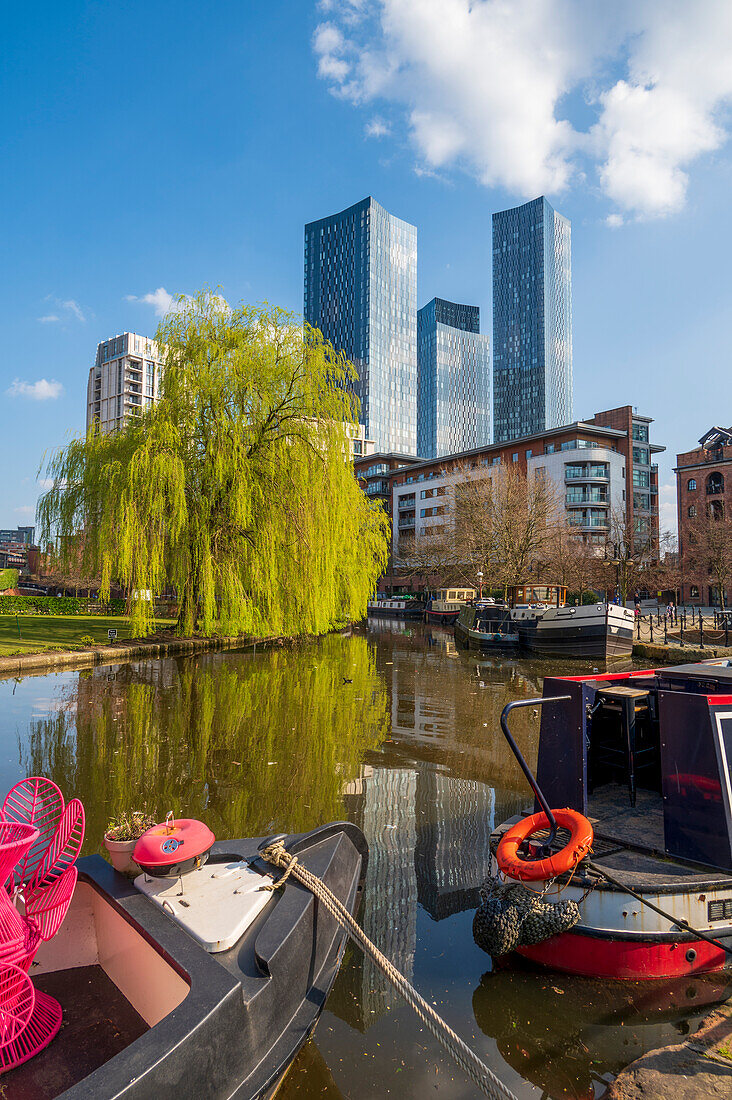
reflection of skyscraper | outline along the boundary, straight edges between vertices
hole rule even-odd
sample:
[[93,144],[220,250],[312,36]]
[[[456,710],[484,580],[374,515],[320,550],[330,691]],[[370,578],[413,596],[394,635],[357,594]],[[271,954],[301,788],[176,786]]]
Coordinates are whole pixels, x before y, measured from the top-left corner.
[[[369,844],[369,860],[366,878],[364,902],[360,918],[365,933],[410,981],[413,975],[416,934],[417,885],[414,858],[416,839],[415,808],[417,773],[410,769],[375,769],[347,786],[344,797],[350,816],[363,829]],[[369,958],[361,957],[357,965],[353,964],[338,983],[329,1002],[329,1009],[352,1025],[364,1030],[386,1012],[402,1003],[400,997]]]
[[416,871],[419,902],[436,921],[478,905],[478,888],[488,876],[490,860],[489,842],[495,819],[495,790],[483,783],[447,775],[423,766],[418,774],[416,806],[417,838],[414,858]]
[[361,402],[360,418],[369,440],[374,440],[378,451],[416,454],[417,386],[417,229],[390,214],[370,196],[350,208],[305,226],[304,317],[353,363],[360,378],[356,388]]

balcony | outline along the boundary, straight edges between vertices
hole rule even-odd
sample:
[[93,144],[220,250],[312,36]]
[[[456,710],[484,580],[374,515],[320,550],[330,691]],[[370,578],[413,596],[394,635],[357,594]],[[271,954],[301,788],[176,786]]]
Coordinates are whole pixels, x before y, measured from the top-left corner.
[[585,482],[590,481],[605,484],[609,484],[610,479],[609,474],[602,474],[591,472],[587,470],[580,472],[565,470],[565,482],[570,483]]
[[398,528],[400,532],[403,530],[413,529],[415,526],[415,517],[408,518],[400,516],[398,522]]
[[609,499],[607,493],[601,493],[595,494],[589,493],[585,493],[578,497],[567,495],[565,501],[566,507],[582,507],[588,505],[609,505]]
[[409,496],[400,497],[398,503],[398,507],[400,510],[405,509],[414,509],[415,505],[415,499],[413,493],[410,500]]

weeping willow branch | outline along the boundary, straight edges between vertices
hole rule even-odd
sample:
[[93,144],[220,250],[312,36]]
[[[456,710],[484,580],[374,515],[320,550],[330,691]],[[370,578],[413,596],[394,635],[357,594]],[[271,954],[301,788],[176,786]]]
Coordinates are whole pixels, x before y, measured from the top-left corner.
[[[300,326],[293,315],[273,306],[230,308],[220,296],[204,290],[191,299],[181,299],[159,327],[155,340],[165,350],[161,400],[116,433],[103,435],[94,429],[56,454],[47,465],[53,487],[40,499],[38,519],[44,541],[58,533],[62,551],[76,549],[90,575],[101,576],[101,597],[108,596],[111,583],[117,580],[132,593],[174,586],[180,600],[179,633],[321,633],[364,614],[367,600],[386,564],[388,531],[385,516],[361,491],[351,471],[348,429],[357,418],[353,367],[324,342],[319,332]],[[130,600],[133,629],[142,636],[154,628],[150,601]]]

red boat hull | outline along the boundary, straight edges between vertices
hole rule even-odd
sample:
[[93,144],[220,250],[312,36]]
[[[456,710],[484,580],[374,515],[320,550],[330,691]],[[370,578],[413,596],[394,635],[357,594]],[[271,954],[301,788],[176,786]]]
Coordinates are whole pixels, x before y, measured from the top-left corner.
[[597,978],[642,980],[678,977],[723,969],[727,959],[725,952],[703,940],[687,940],[682,942],[636,941],[589,936],[574,932],[568,932],[549,939],[539,944],[517,948],[517,953],[534,963],[553,970]]
[[440,624],[450,624],[455,623],[459,615],[459,611],[449,612],[434,612],[428,609],[425,613],[425,621]]

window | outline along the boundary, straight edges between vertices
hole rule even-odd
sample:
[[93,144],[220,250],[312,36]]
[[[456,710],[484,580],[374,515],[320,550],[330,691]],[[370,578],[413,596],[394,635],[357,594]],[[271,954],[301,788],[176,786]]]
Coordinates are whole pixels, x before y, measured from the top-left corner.
[[695,491],[697,488],[697,483],[694,478],[690,478],[687,483],[687,489],[690,491]]
[[650,473],[644,470],[634,469],[633,472],[633,488],[650,488]]
[[688,507],[688,517],[690,518],[694,518],[697,514],[695,505],[692,505]]
[[694,585],[690,585],[690,598],[699,598],[699,590],[698,586]]
[[724,478],[722,474],[715,471],[708,476],[706,484],[706,492],[710,495],[718,495],[724,493]]
[[514,452],[512,455],[512,461],[513,463],[517,463],[519,458],[518,452]]
[[633,448],[633,459],[636,464],[649,465],[649,453],[648,448],[634,445]]
[[644,443],[648,443],[648,425],[634,422],[632,426],[632,436],[633,440]]
[[554,453],[555,448],[554,444],[546,444],[544,449],[544,453],[546,454],[550,454]]
[[531,449],[527,449],[525,453],[526,459],[528,460],[532,457],[532,453],[533,453]]
[[712,519],[717,520],[722,520],[724,517],[724,506],[722,502],[716,500],[709,503],[709,514]]

